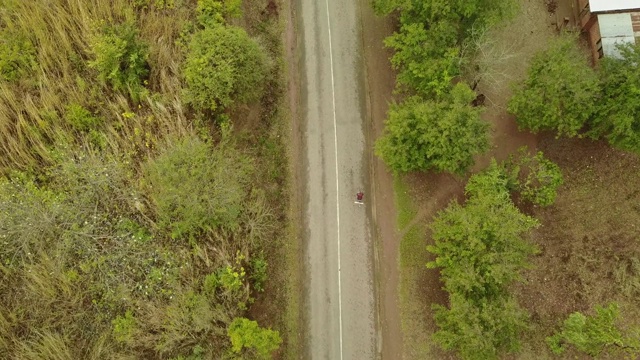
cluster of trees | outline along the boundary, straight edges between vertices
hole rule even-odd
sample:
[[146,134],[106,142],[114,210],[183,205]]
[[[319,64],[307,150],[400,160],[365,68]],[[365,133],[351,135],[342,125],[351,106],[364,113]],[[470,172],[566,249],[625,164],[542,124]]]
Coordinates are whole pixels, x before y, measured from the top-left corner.
[[560,136],[586,136],[594,138],[606,138],[612,146],[625,150],[640,153],[640,103],[636,96],[640,88],[640,46],[624,45],[619,46],[620,57],[603,57],[599,69],[594,69],[590,66],[586,56],[579,48],[576,37],[566,34],[557,39],[549,48],[536,56],[530,64],[527,79],[519,86],[509,104],[508,110],[515,115],[519,126],[534,132],[542,130],[553,130]]
[[[265,287],[269,272],[268,253],[280,234],[282,214],[271,203],[280,190],[258,180],[276,177],[269,159],[260,159],[263,144],[236,138],[225,110],[237,103],[254,100],[262,95],[270,55],[244,29],[228,24],[228,19],[242,15],[240,0],[200,0],[196,2],[145,0],[97,1],[1,1],[0,80],[0,206],[0,358],[43,359],[129,359],[152,358],[195,360],[215,358],[268,358],[283,343],[279,333],[248,319],[248,309]],[[271,139],[263,139],[273,153]]]
[[[536,252],[536,248],[525,239],[529,231],[539,224],[536,220],[522,213],[515,205],[511,197],[513,192],[519,192],[522,197],[541,205],[549,205],[553,199],[558,186],[562,183],[562,176],[557,166],[544,158],[540,152],[534,156],[523,153],[518,160],[513,159],[507,163],[499,164],[494,160],[486,170],[471,177],[465,189],[466,201],[464,205],[454,202],[437,215],[431,226],[434,244],[427,249],[437,257],[426,265],[431,268],[439,268],[444,288],[449,294],[449,306],[434,305],[436,323],[439,328],[432,338],[445,349],[455,351],[464,359],[496,359],[503,351],[517,351],[519,334],[527,328],[528,315],[517,303],[510,293],[509,284],[520,279],[520,273],[527,265],[527,258]],[[531,195],[525,196],[523,190]]]
[[[395,51],[390,61],[397,72],[397,88],[402,94],[410,95],[408,99],[392,106],[387,122],[385,134],[379,139],[376,149],[379,156],[395,171],[430,170],[459,173],[463,172],[473,163],[473,156],[488,150],[488,127],[480,118],[478,109],[473,109],[471,102],[476,97],[468,85],[461,82],[456,85],[466,60],[474,54],[462,54],[463,45],[473,34],[472,28],[489,26],[513,12],[515,8],[515,2],[511,0],[446,1],[440,0],[419,1],[407,0],[376,0],[373,5],[378,14],[388,14],[393,11],[400,11],[400,30],[385,40],[385,44]],[[433,129],[431,136],[422,132],[428,128]],[[441,133],[435,137],[437,130]]]

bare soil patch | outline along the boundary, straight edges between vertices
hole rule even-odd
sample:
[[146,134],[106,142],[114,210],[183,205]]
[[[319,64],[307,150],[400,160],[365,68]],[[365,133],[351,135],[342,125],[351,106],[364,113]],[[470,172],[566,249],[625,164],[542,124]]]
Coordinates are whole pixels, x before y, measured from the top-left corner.
[[393,25],[390,17],[376,17],[369,2],[361,0],[363,54],[366,71],[366,100],[370,122],[370,127],[367,141],[371,146],[371,190],[374,207],[371,211],[376,233],[375,240],[377,267],[376,271],[379,318],[379,324],[382,337],[381,351],[382,359],[401,359],[402,341],[402,333],[400,323],[400,310],[398,294],[399,275],[398,266],[398,258],[399,236],[395,227],[396,212],[394,206],[392,177],[382,161],[373,155],[373,142],[381,135],[384,128],[384,121],[395,83],[395,76],[388,61],[392,53],[383,46],[383,39],[393,33]]

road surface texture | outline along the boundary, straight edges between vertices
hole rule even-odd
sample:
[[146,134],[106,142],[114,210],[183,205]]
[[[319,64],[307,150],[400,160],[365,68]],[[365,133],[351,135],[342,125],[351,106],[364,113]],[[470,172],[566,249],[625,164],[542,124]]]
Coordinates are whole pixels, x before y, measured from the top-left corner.
[[[306,166],[305,250],[307,282],[306,307],[308,354],[303,358],[320,359],[374,359],[378,358],[373,248],[368,191],[369,158],[371,150],[366,140],[364,81],[358,2],[341,0],[297,0],[302,43],[301,92],[304,142]],[[357,191],[365,191],[365,205],[354,204]]]

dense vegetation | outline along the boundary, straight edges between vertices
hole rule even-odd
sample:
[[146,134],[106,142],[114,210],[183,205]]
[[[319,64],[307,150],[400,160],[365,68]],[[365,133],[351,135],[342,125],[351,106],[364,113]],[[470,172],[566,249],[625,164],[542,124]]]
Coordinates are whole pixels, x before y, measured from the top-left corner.
[[640,85],[640,70],[638,60],[640,56],[640,46],[620,45],[620,58],[610,56],[602,59],[600,68],[595,69],[589,66],[586,56],[578,46],[575,36],[563,35],[549,49],[539,54],[532,62],[528,71],[528,77],[518,88],[509,104],[509,111],[514,114],[519,125],[523,128],[536,132],[542,130],[555,130],[558,136],[588,136],[594,138],[606,138],[611,145],[620,149],[640,153],[640,106],[636,95]]
[[[257,0],[243,5],[237,0],[159,1],[144,0],[24,1],[0,0],[0,163],[0,227],[3,231],[0,252],[0,358],[31,359],[158,359],[269,358],[282,342],[278,332],[252,320],[249,309],[268,281],[270,257],[282,233],[282,158],[275,128],[280,84],[278,21],[262,11],[267,4]],[[259,107],[263,121],[252,126],[254,133],[239,133],[230,110],[250,101],[249,106]],[[242,16],[247,11],[244,29],[229,24],[229,18]],[[263,97],[265,86],[269,89],[269,97]]]
[[[431,225],[435,244],[426,248],[437,257],[426,266],[439,269],[444,288],[449,294],[449,306],[434,305],[436,323],[440,329],[432,336],[444,349],[456,351],[464,359],[494,359],[504,351],[516,351],[519,346],[519,336],[527,327],[528,315],[520,308],[509,290],[509,285],[520,278],[520,273],[527,265],[527,258],[536,252],[535,247],[524,238],[532,228],[539,225],[537,221],[519,210],[511,198],[511,189],[525,189],[533,195],[532,200],[553,198],[562,179],[560,171],[540,154],[533,156],[524,153],[518,162],[525,166],[498,165],[494,160],[486,170],[471,177],[465,187],[466,201],[463,207],[454,201],[443,211],[438,214]],[[524,173],[529,178],[554,180],[522,187],[517,186]],[[548,166],[531,166],[534,159]]]
[[[526,238],[539,221],[527,215],[554,204],[558,188],[564,181],[559,167],[540,153],[530,154],[522,150],[503,163],[492,162],[488,168],[470,178],[465,189],[466,201],[463,205],[453,202],[437,215],[430,227],[434,243],[427,248],[435,258],[427,267],[439,269],[448,301],[434,306],[434,321],[437,326],[432,338],[442,349],[455,351],[462,359],[492,359],[517,351],[523,338],[530,342],[535,331],[549,335],[547,342],[526,343],[529,356],[547,344],[553,353],[574,356],[580,352],[593,356],[638,356],[638,329],[625,327],[615,305],[595,308],[595,315],[572,314],[562,323],[553,309],[532,312],[533,320],[519,303],[514,288],[534,287],[532,283],[517,284],[537,249]],[[414,171],[434,171],[464,174],[473,162],[473,157],[487,149],[486,132],[489,128],[481,122],[471,89],[486,77],[480,55],[488,29],[517,9],[512,1],[449,1],[375,0],[374,9],[380,14],[398,14],[398,30],[384,42],[394,51],[390,62],[397,72],[396,94],[402,99],[391,105],[383,136],[376,143],[376,152],[396,174]],[[508,107],[521,128],[535,132],[552,129],[558,136],[604,138],[615,147],[640,154],[638,100],[640,46],[620,47],[621,58],[605,58],[595,70],[590,65],[577,37],[563,33],[531,61],[527,78],[517,86]],[[584,255],[578,249],[563,250],[562,258],[540,260],[546,262],[558,261],[557,272],[572,257],[580,258],[585,268],[602,262],[616,262],[619,257],[608,258],[598,253]],[[626,272],[637,274],[636,257],[630,254],[632,266],[625,263],[615,276],[637,288],[637,277]],[[589,226],[582,223],[553,239],[561,242],[566,233]],[[403,235],[410,241],[417,237],[416,225]],[[545,275],[534,290],[538,291],[548,283]],[[580,283],[581,278],[573,273],[570,281]],[[556,325],[563,325],[555,335],[549,336]],[[589,201],[586,212],[598,206]],[[606,274],[594,270],[594,277]],[[415,281],[423,287],[424,278]],[[586,235],[575,243],[587,241]],[[541,319],[541,313],[553,316]]]
[[423,100],[417,97],[410,98],[400,105],[392,105],[386,125],[386,136],[379,139],[376,145],[377,152],[391,169],[405,172],[419,170],[425,171],[431,169],[459,174],[464,173],[469,166],[473,164],[473,156],[489,148],[487,138],[478,134],[486,133],[488,125],[480,120],[480,110],[468,105],[476,95],[465,85],[459,83],[443,101]]
[[[385,45],[395,50],[391,60],[392,65],[397,71],[397,91],[410,98],[393,106],[390,112],[385,134],[378,142],[378,153],[388,166],[397,172],[432,169],[444,172],[464,173],[472,163],[472,157],[487,150],[489,127],[481,121],[477,110],[472,108],[473,93],[468,85],[459,82],[454,92],[454,84],[467,69],[467,65],[474,56],[472,52],[464,51],[475,34],[474,29],[488,26],[512,13],[515,8],[514,2],[510,0],[449,1],[437,0],[422,1],[402,0],[376,0],[373,5],[378,14],[388,14],[399,9],[400,29],[386,40]],[[447,144],[440,144],[436,141],[430,140],[420,142],[420,146],[414,146],[418,138],[422,137],[424,128],[436,129],[447,136]],[[430,109],[432,106],[440,110],[429,111],[429,115],[424,111],[415,112],[419,109]],[[399,124],[404,122],[406,131],[398,131]],[[475,142],[468,139],[470,133],[475,133]],[[413,121],[402,121],[411,113]],[[419,160],[413,165],[409,160]],[[467,86],[467,91],[460,89]],[[448,105],[453,101],[455,106]]]

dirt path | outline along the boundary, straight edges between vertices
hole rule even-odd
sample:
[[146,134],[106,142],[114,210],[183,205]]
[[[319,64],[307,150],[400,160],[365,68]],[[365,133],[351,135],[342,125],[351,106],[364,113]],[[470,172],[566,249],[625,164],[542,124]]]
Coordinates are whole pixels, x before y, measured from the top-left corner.
[[375,232],[378,288],[378,307],[381,329],[381,341],[382,359],[401,359],[402,347],[402,336],[398,294],[399,286],[398,251],[400,237],[396,229],[396,216],[393,193],[393,179],[383,162],[373,154],[373,143],[382,133],[388,105],[392,99],[395,77],[390,68],[389,58],[392,53],[383,47],[383,39],[393,33],[393,25],[389,17],[381,18],[374,15],[369,1],[361,0],[360,4],[366,77],[367,101],[370,125],[369,134],[371,173],[371,190],[375,206],[372,210],[372,217]]

